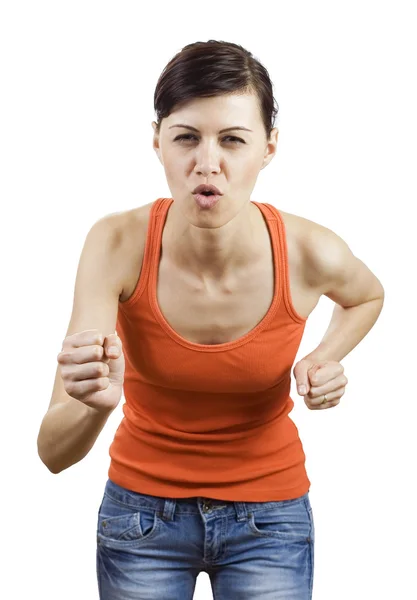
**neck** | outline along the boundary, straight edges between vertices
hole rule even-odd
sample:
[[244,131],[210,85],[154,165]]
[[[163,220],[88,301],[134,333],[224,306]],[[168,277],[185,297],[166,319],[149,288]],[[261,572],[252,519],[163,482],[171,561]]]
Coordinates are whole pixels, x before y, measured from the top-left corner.
[[226,222],[222,221],[220,216],[216,217],[212,214],[201,215],[196,224],[190,223],[185,217],[174,201],[170,208],[165,228],[167,232],[166,236],[165,251],[175,266],[190,273],[202,280],[223,281],[239,269],[253,265],[258,261],[264,251],[262,231],[266,226],[259,210],[252,202],[248,202],[233,218]]

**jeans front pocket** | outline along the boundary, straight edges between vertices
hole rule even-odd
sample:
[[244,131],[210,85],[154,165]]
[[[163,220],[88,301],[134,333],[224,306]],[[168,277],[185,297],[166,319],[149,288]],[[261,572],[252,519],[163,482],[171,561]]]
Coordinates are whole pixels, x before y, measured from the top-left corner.
[[294,542],[305,542],[309,540],[311,528],[311,520],[308,508],[303,498],[292,501],[278,501],[274,503],[274,506],[270,506],[264,509],[258,509],[249,513],[248,523],[252,533],[259,537],[273,537]]
[[308,509],[310,520],[310,527],[311,525],[310,533],[310,537],[314,544],[315,538],[315,529],[313,511],[310,505],[310,507]]
[[105,546],[121,548],[125,546],[131,546],[142,542],[154,536],[159,529],[160,521],[155,510],[149,509],[142,509],[138,510],[138,507],[123,504],[113,499],[105,493],[99,510],[97,528],[97,542]]

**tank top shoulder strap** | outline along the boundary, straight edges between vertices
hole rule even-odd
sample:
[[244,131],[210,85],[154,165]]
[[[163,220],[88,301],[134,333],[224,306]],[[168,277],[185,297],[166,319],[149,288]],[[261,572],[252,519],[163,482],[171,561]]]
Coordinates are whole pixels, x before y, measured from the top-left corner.
[[141,292],[142,292],[148,280],[149,274],[153,266],[153,261],[156,260],[157,253],[157,249],[156,245],[160,242],[161,235],[161,231],[169,207],[172,202],[170,199],[164,198],[158,198],[153,204],[150,211],[143,259],[142,266],[143,279],[141,287]]
[[275,221],[276,232],[278,238],[280,258],[284,266],[283,275],[285,279],[287,285],[288,279],[288,253],[286,233],[285,226],[283,219],[279,211],[276,207],[272,205],[267,203],[263,203],[263,207],[264,207],[269,211],[270,219]]
[[301,324],[305,322],[305,318],[297,314],[292,302],[290,286],[289,260],[287,240],[287,234],[285,224],[279,210],[273,205],[266,203],[256,203],[259,207],[267,220],[273,225],[270,229],[271,233],[276,236],[276,244],[278,249],[279,261],[279,270],[282,282],[282,286],[284,301],[288,312],[295,321]]
[[147,228],[141,268],[139,278],[137,282],[135,290],[128,300],[118,305],[124,310],[131,308],[143,293],[148,283],[155,256],[155,246],[158,236],[158,231],[161,221],[160,217],[164,215],[168,209],[170,204],[169,199],[159,198],[152,204],[149,214],[149,218]]

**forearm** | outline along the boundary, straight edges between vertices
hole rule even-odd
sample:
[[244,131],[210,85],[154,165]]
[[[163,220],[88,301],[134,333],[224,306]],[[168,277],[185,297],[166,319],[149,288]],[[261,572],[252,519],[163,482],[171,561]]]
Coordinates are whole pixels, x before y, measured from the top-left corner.
[[38,453],[42,461],[52,473],[56,474],[78,462],[86,456],[93,446],[112,411],[100,412],[87,406],[81,402],[74,400],[53,405],[44,416],[37,439]]
[[317,348],[308,354],[305,358],[310,358],[317,361],[325,361],[329,360],[339,362],[356,347],[372,328],[377,320],[382,309],[384,298],[377,298],[359,305],[350,307],[342,307],[336,303],[329,326],[322,340]]

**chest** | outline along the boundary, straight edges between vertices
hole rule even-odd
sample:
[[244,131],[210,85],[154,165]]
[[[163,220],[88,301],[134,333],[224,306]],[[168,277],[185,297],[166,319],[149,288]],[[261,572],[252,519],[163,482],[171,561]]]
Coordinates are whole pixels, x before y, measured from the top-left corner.
[[[272,248],[256,265],[236,273],[226,281],[218,283],[204,282],[193,277],[188,273],[177,269],[170,263],[169,259],[162,256],[159,266],[156,291],[158,305],[165,319],[177,333],[188,341],[199,344],[221,344],[236,340],[254,329],[266,316],[273,301],[275,281]],[[293,307],[300,316],[307,317],[317,304],[319,297],[316,292],[306,285],[301,254],[297,248],[296,241],[289,234],[288,245],[289,288]]]
[[[188,341],[198,344],[220,344],[234,341],[252,330],[261,322],[268,312],[273,300],[275,282],[272,246],[268,242],[262,257],[255,266],[238,271],[226,281],[218,282],[198,280],[189,273],[174,266],[168,257],[162,251],[159,263],[156,290],[157,302],[162,315],[174,331]],[[303,221],[294,215],[281,211],[286,231],[288,262],[288,289],[292,305],[298,315],[307,318],[318,303],[320,294],[310,285],[300,241],[303,236]],[[137,253],[138,237],[144,241],[146,237],[147,218],[140,222],[141,237],[134,229],[128,239],[132,239],[126,250],[126,257],[124,264],[129,266],[120,300],[125,302],[134,292],[142,266],[144,247]]]
[[219,344],[229,342],[241,337],[253,329],[264,318],[272,302],[274,289],[274,277],[272,265],[265,264],[259,269],[244,273],[237,273],[226,282],[218,283],[199,281],[184,272],[180,272],[172,267],[169,263],[162,258],[159,269],[157,288],[157,298],[159,307],[169,325],[180,335],[189,341],[200,344]]

